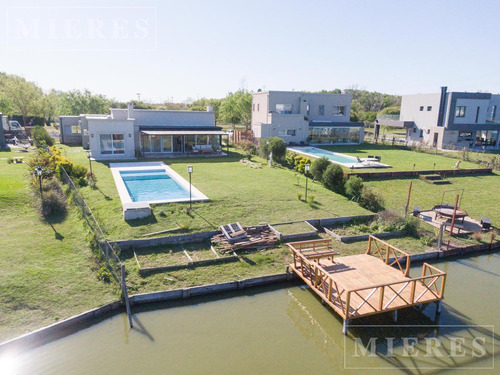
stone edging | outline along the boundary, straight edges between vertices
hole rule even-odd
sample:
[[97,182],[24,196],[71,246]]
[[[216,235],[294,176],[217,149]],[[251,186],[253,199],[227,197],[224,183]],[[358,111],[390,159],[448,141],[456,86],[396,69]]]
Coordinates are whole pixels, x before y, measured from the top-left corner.
[[[347,236],[341,236],[337,234],[333,231],[325,227],[324,228],[325,232],[338,241],[345,243],[350,242],[365,240],[368,240],[370,234],[357,235]],[[404,231],[396,231],[392,232],[384,232],[380,233],[372,234],[373,236],[382,238],[392,236],[398,236],[402,235],[406,232]]]

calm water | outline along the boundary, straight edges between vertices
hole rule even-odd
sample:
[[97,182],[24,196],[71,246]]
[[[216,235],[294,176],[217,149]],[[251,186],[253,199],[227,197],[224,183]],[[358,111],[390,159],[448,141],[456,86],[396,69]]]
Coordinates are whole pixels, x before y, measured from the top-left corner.
[[339,153],[329,151],[314,147],[300,147],[302,148],[290,149],[290,150],[310,155],[318,158],[325,157],[333,162],[343,164],[360,164],[355,157],[353,157]]
[[121,171],[120,174],[125,184],[131,198],[133,202],[156,201],[174,199],[189,199],[189,192],[183,188],[163,170],[146,170],[144,171]]
[[[363,373],[377,374],[388,371],[379,368],[393,369],[390,373],[403,373],[402,368],[407,373],[435,374],[449,368],[449,373],[476,374],[500,373],[500,363],[496,369],[482,370],[477,369],[492,366],[492,357],[500,352],[500,341],[495,337],[491,339],[494,329],[500,329],[500,299],[497,294],[500,287],[500,258],[497,254],[434,264],[448,273],[444,310],[439,319],[439,328],[425,326],[434,316],[434,306],[429,306],[424,315],[412,309],[400,312],[400,324],[415,324],[418,328],[362,328],[360,324],[392,324],[388,316],[368,319],[351,326],[348,339],[341,334],[342,322],[305,287],[293,286],[280,289],[258,289],[243,295],[225,295],[224,299],[197,299],[188,304],[170,303],[166,309],[135,313],[135,329],[129,330],[125,314],[118,315],[77,333],[35,349],[0,357],[0,372],[18,374],[56,373],[61,374],[202,374],[212,373],[233,374],[311,374]],[[487,337],[486,354],[473,360],[472,356],[453,358],[446,352],[425,357],[425,345],[435,337],[445,342],[453,337],[462,337],[470,350],[470,339]],[[355,357],[355,339],[367,340],[379,336],[389,336],[397,338],[393,355],[388,357],[383,341],[377,345],[378,355]],[[421,340],[417,347],[421,355],[410,359],[405,357],[398,340],[410,333]],[[462,326],[472,324],[488,325],[466,329]],[[420,274],[420,266],[412,269],[412,275]],[[376,367],[380,370],[361,370]]]

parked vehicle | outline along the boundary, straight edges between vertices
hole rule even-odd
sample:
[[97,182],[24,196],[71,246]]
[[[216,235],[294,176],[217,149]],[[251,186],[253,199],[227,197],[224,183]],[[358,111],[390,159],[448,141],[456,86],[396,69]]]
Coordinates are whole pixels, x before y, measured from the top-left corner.
[[21,131],[23,130],[21,124],[17,121],[6,121],[2,119],[2,121],[3,129],[7,131]]

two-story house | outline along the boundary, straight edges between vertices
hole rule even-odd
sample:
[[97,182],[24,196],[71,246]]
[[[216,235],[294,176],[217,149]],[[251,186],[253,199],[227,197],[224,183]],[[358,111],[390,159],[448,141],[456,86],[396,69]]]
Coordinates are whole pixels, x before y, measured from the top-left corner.
[[442,87],[440,93],[432,94],[406,95],[402,97],[401,109],[399,119],[378,119],[376,125],[383,125],[407,128],[407,142],[414,144],[425,144],[430,147],[445,148],[457,147],[499,149],[500,116],[497,112],[500,105],[500,96],[489,93],[455,92],[448,92],[446,87]]
[[254,92],[252,99],[252,128],[255,138],[259,139],[276,136],[281,138],[288,144],[358,144],[362,142],[364,134],[364,123],[350,122],[350,113],[352,96],[348,94],[331,94],[285,91]]
[[137,156],[152,157],[169,157],[203,155],[223,155],[221,148],[221,139],[226,133],[216,126],[213,108],[209,105],[206,111],[177,111],[136,109],[131,102],[126,109],[110,108],[110,114],[100,115],[60,116],[61,143],[82,145],[86,149],[90,149],[94,158],[99,159],[129,159]]

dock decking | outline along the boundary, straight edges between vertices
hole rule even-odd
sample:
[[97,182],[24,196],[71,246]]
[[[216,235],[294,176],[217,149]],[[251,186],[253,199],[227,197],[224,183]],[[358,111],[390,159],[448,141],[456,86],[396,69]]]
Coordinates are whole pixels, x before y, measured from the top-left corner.
[[293,262],[288,266],[302,279],[337,313],[344,319],[344,332],[345,334],[349,320],[432,302],[437,302],[443,299],[446,274],[438,269],[426,263],[423,264],[421,277],[409,278],[410,258],[408,254],[373,236],[370,236],[366,254],[341,257],[333,250],[331,240],[318,240],[287,243],[293,255]]

